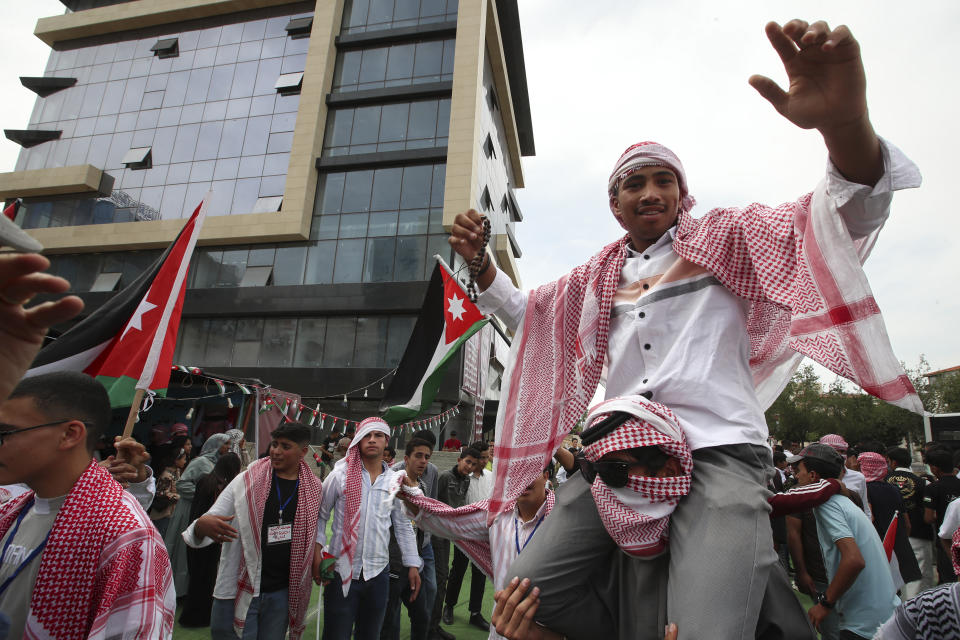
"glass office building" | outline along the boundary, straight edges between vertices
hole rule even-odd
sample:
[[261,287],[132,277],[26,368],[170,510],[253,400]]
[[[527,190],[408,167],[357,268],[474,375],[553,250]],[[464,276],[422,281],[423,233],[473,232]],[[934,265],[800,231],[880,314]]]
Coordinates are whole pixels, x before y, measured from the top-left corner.
[[[26,128],[5,130],[8,138],[24,146],[14,172],[0,174],[0,197],[24,199],[18,222],[44,243],[56,274],[68,279],[93,310],[150,265],[209,191],[208,216],[191,267],[175,361],[232,376],[251,377],[311,399],[337,395],[329,411],[355,419],[375,412],[380,385],[352,394],[396,367],[413,326],[437,253],[454,265],[446,231],[457,213],[471,207],[484,211],[494,224],[491,248],[499,265],[519,284],[514,225],[522,219],[512,191],[523,186],[521,157],[534,153],[516,0],[347,0],[292,3],[272,0],[65,0],[66,14],[39,20],[35,34],[52,47],[44,77],[20,80],[39,97]],[[454,365],[438,399],[435,413],[463,400],[459,367]]]

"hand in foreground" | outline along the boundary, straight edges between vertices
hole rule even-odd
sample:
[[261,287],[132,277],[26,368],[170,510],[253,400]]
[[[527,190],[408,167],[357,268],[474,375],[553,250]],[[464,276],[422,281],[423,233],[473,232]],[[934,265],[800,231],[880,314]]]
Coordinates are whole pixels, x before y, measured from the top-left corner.
[[845,25],[831,30],[826,22],[820,21],[810,24],[802,20],[791,20],[782,27],[773,21],[765,26],[766,36],[781,59],[788,76],[789,89],[785,92],[770,78],[760,75],[753,75],[748,81],[780,114],[802,129],[816,128],[822,131],[837,129],[859,123],[867,117],[866,84],[859,45]]
[[223,516],[208,514],[198,518],[195,527],[195,535],[199,538],[208,537],[212,539],[216,542],[222,542],[231,541],[237,538],[238,532],[229,523],[235,516]]
[[[117,453],[115,461],[117,465],[124,464],[134,469],[135,477],[126,480],[129,482],[143,482],[147,477],[147,469],[146,464],[150,459],[150,455],[146,450],[145,446],[131,437],[124,438],[117,436],[114,443]],[[111,467],[111,473],[114,473]]]
[[312,576],[316,584],[325,586],[333,579],[335,572],[336,557],[325,551],[322,545],[316,543],[312,567]]
[[408,579],[411,591],[409,601],[414,602],[419,594],[421,586],[421,579],[419,571],[416,567],[408,567]]
[[804,571],[801,572],[797,571],[795,578],[797,587],[799,591],[811,596],[816,596],[816,590],[813,579],[808,572]]
[[83,301],[75,296],[68,296],[55,302],[46,302],[27,309],[23,306],[38,293],[62,293],[69,289],[69,283],[61,278],[42,273],[50,264],[46,258],[37,254],[1,253],[0,258],[0,402],[6,399],[27,370],[38,352],[49,327],[68,320],[79,314],[83,307]]
[[816,604],[808,610],[808,618],[818,632],[820,630],[820,626],[822,622],[827,616],[830,613],[828,609],[820,604]]
[[476,210],[472,209],[456,216],[448,241],[452,248],[468,262],[474,258],[481,249],[483,242],[483,234],[482,217]]
[[502,590],[495,593],[496,606],[491,617],[491,624],[495,627],[498,634],[512,640],[545,640],[560,639],[561,636],[537,624],[534,619],[535,614],[539,606],[539,588],[535,587],[527,593],[531,585],[530,580],[525,578],[521,581],[517,576]]

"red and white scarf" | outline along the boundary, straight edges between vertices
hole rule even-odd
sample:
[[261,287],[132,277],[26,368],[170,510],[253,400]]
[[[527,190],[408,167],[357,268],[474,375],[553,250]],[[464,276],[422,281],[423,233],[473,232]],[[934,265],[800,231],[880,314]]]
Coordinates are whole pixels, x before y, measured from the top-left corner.
[[584,448],[583,454],[590,462],[595,462],[608,453],[641,447],[656,446],[680,461],[684,475],[664,478],[630,476],[627,485],[622,488],[610,488],[598,474],[590,488],[600,517],[608,533],[623,551],[636,557],[649,557],[663,552],[667,547],[669,518],[681,497],[689,493],[693,466],[692,456],[676,416],[667,407],[638,396],[629,396],[605,401],[595,406],[587,417],[587,429],[615,412],[624,412],[634,416],[619,426],[606,436]]
[[885,458],[881,454],[873,452],[866,452],[859,455],[857,459],[860,466],[860,470],[867,482],[883,480],[886,476],[889,470]]
[[[921,402],[890,346],[883,321],[861,266],[872,248],[877,233],[852,241],[840,216],[828,206],[810,206],[829,198],[822,183],[816,192],[774,208],[755,203],[745,208],[714,209],[700,219],[693,219],[684,207],[680,212],[673,248],[680,258],[712,272],[729,291],[750,301],[747,331],[751,346],[750,361],[758,400],[766,407],[777,397],[805,355],[885,401],[919,413],[923,411]],[[490,519],[507,508],[549,460],[564,436],[585,412],[596,389],[607,352],[611,306],[625,259],[626,236],[564,276],[531,292],[520,331],[515,337],[503,387],[506,393],[497,420],[497,453]],[[621,174],[644,164],[648,153],[653,164],[662,164],[678,171],[684,206],[692,205],[681,166],[669,150],[654,143],[641,143],[628,149],[614,171],[610,184],[617,184]],[[910,177],[909,186],[919,185],[919,174]]]
[[[30,601],[30,612],[24,632],[24,638],[54,638],[62,640],[108,637],[171,637],[174,623],[175,598],[170,563],[162,539],[142,509],[102,467],[92,460],[68,494],[52,525],[47,544],[41,555],[39,571]],[[6,534],[22,509],[34,498],[34,492],[29,491],[6,503],[0,510],[0,537]]]
[[337,564],[341,576],[344,597],[348,594],[352,578],[352,566],[356,548],[362,500],[363,472],[363,462],[358,445],[368,433],[378,431],[390,436],[390,428],[381,417],[368,417],[361,422],[344,458],[337,462],[336,467],[344,468],[344,494],[343,529],[341,533],[341,560]]
[[[243,560],[235,598],[234,629],[242,636],[249,607],[259,586],[262,566],[261,536],[265,506],[271,490],[274,472],[270,459],[264,458],[252,463],[243,474],[243,491],[237,492],[234,505],[243,553]],[[311,574],[321,493],[321,482],[301,459],[299,467],[299,481],[297,493],[297,504],[292,533],[288,590],[289,627],[291,640],[297,640],[304,631],[304,620],[311,592]]]

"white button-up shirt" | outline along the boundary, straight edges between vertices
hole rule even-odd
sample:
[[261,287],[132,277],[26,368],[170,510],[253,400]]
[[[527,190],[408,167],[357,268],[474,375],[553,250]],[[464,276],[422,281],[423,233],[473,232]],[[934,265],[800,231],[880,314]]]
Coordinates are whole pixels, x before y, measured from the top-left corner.
[[[675,226],[642,253],[629,247],[613,304],[606,364],[605,398],[642,394],[672,409],[680,421],[691,449],[739,443],[765,445],[768,434],[764,411],[756,396],[749,361],[750,346],[746,329],[749,302],[732,294],[709,272],[658,285],[661,277],[679,258],[672,248]],[[813,200],[811,207],[827,207],[842,216],[852,237],[863,237],[881,226],[889,213],[890,194],[916,172],[914,165],[896,148],[882,143],[886,172],[874,188],[849,182],[829,163],[825,196]],[[510,328],[516,329],[522,321],[529,294],[519,291],[501,270],[489,288],[479,295],[478,306],[483,314],[496,313]]]
[[[367,469],[362,470],[362,494],[358,529],[352,568],[353,579],[373,579],[388,566],[390,529],[392,523],[404,566],[422,568],[422,561],[417,550],[415,534],[399,500],[388,499],[388,491],[396,473],[383,464],[383,470],[372,484]],[[345,468],[341,467],[333,470],[324,483],[318,521],[316,542],[324,546],[329,553],[337,557],[337,570],[343,578],[346,574],[346,567],[342,546]],[[326,527],[333,508],[334,518],[330,543],[326,540]]]

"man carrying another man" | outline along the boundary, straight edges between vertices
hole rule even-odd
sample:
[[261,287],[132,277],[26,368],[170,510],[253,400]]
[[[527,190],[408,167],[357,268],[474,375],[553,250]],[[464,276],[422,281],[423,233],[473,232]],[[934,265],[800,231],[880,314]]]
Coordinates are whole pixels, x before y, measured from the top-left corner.
[[[517,291],[486,255],[476,271],[480,310],[495,313],[516,331],[497,426],[497,478],[490,505],[493,515],[500,512],[586,409],[605,368],[607,396],[644,395],[672,409],[682,426],[695,460],[692,487],[671,518],[667,617],[691,637],[754,638],[763,601],[788,634],[809,634],[788,584],[776,572],[763,480],[772,463],[763,411],[773,401],[804,354],[842,373],[881,398],[918,411],[923,408],[891,350],[876,306],[860,304],[873,299],[860,266],[888,214],[893,190],[919,185],[919,172],[896,148],[876,137],[867,115],[864,76],[858,45],[847,28],[794,20],[784,26],[767,24],[767,36],[786,67],[791,89],[785,93],[772,80],[754,75],[750,83],[793,124],[821,131],[831,159],[826,179],[813,193],[775,208],[754,204],[742,209],[717,209],[695,221],[689,213],[693,205],[682,164],[668,148],[647,141],[628,148],[616,164],[608,182],[609,208],[628,234],[566,277],[527,294]],[[560,624],[557,630],[571,637],[592,637],[591,620],[578,615],[563,587],[570,575],[593,568],[568,557],[561,572],[554,551],[536,543],[516,562],[515,573],[529,577],[542,593],[539,620]],[[482,245],[482,219],[474,210],[457,216],[449,242],[465,260],[473,260]],[[567,529],[598,506],[588,493],[578,493],[570,517],[551,517],[544,532]],[[619,628],[620,637],[642,637],[632,629]]]

